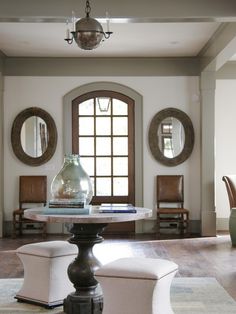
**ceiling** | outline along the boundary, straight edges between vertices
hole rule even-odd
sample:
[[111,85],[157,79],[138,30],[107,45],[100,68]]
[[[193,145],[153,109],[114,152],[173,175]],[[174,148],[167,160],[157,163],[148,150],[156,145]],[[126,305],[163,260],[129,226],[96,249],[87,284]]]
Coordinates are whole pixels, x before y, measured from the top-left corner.
[[106,22],[105,13],[108,9],[111,17],[110,29],[113,33],[110,39],[104,41],[97,49],[90,51],[81,50],[75,43],[69,46],[65,40],[66,34],[66,21],[71,19],[71,11],[76,9],[75,14],[78,19],[85,16],[84,10],[85,0],[0,0],[0,50],[8,57],[115,57],[194,57],[203,55],[212,44],[214,38],[216,38],[227,23],[236,22],[236,0],[226,0],[211,0],[164,0],[148,0],[144,1],[131,0],[127,1],[91,0],[91,16],[98,19],[102,24],[106,32]]
[[[36,23],[2,22],[0,25],[0,50],[8,56],[13,57],[112,57],[190,57],[197,56],[213,35],[221,24],[220,22],[155,23],[145,22],[147,23],[123,23],[111,22],[110,27],[113,34],[109,39],[104,41],[97,49],[90,51],[81,50],[75,43],[68,45],[64,40],[66,32],[66,23]],[[103,25],[104,31],[107,25]]]

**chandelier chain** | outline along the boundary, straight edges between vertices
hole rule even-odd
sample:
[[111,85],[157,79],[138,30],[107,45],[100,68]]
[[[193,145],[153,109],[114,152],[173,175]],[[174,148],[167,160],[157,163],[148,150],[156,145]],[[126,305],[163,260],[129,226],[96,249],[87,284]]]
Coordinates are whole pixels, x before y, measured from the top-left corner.
[[87,0],[86,3],[85,12],[87,17],[89,17],[89,15],[91,11],[91,9],[89,1]]

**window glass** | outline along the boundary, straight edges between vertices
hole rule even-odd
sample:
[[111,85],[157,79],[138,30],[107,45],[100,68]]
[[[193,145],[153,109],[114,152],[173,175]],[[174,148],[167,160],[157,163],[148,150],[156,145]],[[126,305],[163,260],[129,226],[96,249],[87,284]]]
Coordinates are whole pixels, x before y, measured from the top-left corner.
[[94,114],[94,110],[93,99],[88,99],[90,100],[87,100],[81,103],[79,107],[79,115],[92,115]]
[[114,157],[113,160],[113,175],[124,175],[128,176],[128,157]]
[[81,160],[81,164],[89,176],[94,176],[94,157],[81,157],[80,160]]
[[96,182],[96,195],[99,196],[110,196],[111,194],[111,178],[101,178],[97,177]]
[[109,137],[97,137],[96,140],[96,155],[100,156],[103,155],[111,155],[111,138]]
[[79,134],[82,135],[94,135],[94,118],[92,117],[80,117],[79,122]]
[[127,103],[126,103],[122,101],[117,99],[113,99],[113,115],[128,115],[128,107]]
[[98,176],[102,176],[111,175],[111,158],[105,157],[97,157],[96,160],[96,173]]
[[94,155],[94,138],[92,137],[80,137],[79,140],[80,155]]
[[114,117],[113,120],[113,135],[128,135],[128,121],[127,117]]
[[113,154],[116,155],[128,155],[128,137],[113,137]]
[[111,121],[110,117],[97,117],[96,120],[96,135],[110,135],[111,133]]
[[114,196],[117,196],[128,195],[128,178],[124,178],[120,177],[121,178],[113,178],[113,190]]

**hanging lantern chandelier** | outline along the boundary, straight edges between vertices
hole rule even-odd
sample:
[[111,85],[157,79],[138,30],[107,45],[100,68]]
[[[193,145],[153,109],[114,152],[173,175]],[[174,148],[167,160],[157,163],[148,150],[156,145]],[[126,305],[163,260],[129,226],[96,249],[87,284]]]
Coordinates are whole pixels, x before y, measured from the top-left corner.
[[68,27],[67,29],[65,41],[69,44],[72,44],[74,40],[80,48],[86,50],[91,50],[97,48],[100,44],[102,40],[109,38],[112,33],[109,29],[109,20],[108,15],[106,16],[107,20],[107,30],[105,33],[101,24],[95,19],[90,17],[91,8],[90,5],[89,0],[87,0],[85,9],[86,17],[82,18],[77,21],[73,15],[72,18],[72,24],[73,30],[71,31]]

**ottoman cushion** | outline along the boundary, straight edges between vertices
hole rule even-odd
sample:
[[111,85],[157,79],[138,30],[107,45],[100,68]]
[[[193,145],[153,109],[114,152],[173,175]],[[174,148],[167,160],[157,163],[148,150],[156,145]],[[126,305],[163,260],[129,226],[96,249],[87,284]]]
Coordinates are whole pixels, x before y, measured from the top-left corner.
[[144,279],[151,279],[158,280],[170,273],[178,270],[178,265],[171,261],[166,260],[162,259],[141,258],[137,258],[122,258],[110,263],[109,263],[96,271],[96,276],[109,277],[125,278]]
[[39,256],[52,258],[51,257],[67,256],[76,254],[77,248],[75,245],[71,244],[66,241],[48,241],[46,242],[40,242],[28,244],[22,246],[17,249],[16,252],[21,254],[25,254]]

